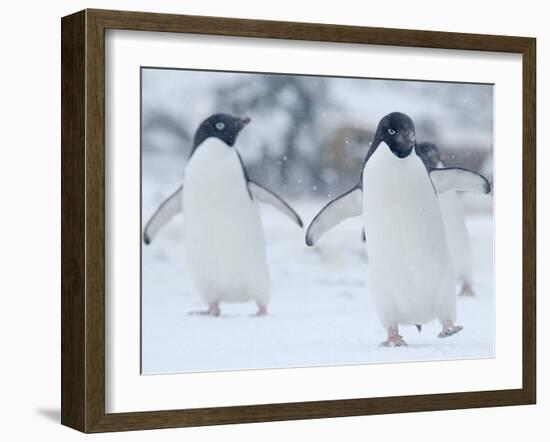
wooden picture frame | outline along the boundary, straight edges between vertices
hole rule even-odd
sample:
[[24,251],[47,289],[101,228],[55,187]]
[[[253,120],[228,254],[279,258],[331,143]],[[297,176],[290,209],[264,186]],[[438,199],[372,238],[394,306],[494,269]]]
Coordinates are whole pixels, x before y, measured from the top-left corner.
[[[316,24],[98,10],[85,10],[62,18],[62,340],[62,424],[84,432],[99,432],[348,416],[530,404],[536,401],[536,75],[536,40],[532,38]],[[106,414],[105,406],[105,105],[105,33],[107,29],[150,31],[297,40],[516,53],[522,55],[523,75],[523,325],[522,387],[517,389],[322,401]]]

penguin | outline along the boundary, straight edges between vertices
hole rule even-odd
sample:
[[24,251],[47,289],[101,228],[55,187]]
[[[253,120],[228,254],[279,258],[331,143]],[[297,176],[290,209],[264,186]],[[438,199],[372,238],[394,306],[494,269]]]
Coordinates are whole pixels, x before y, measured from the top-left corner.
[[[465,221],[464,211],[459,193],[451,191],[438,195],[438,197],[442,214],[447,242],[454,268],[456,281],[459,285],[459,296],[475,296],[472,283],[472,249]],[[425,142],[417,144],[416,151],[417,155],[421,158],[428,171],[438,168],[444,168],[445,166],[441,158],[440,152],[435,144]]]
[[453,168],[434,169],[429,173],[415,151],[416,141],[415,126],[410,117],[400,112],[392,112],[380,120],[372,143],[366,155],[362,172],[355,187],[330,202],[314,217],[307,230],[305,239],[308,246],[312,246],[329,230],[348,217],[362,215],[369,249],[369,264],[367,268],[372,289],[375,308],[380,321],[387,331],[387,339],[380,345],[390,347],[407,346],[406,342],[399,333],[399,325],[416,325],[418,329],[423,324],[438,318],[441,325],[440,338],[446,338],[459,332],[464,328],[457,324],[456,297],[454,286],[452,264],[445,237],[443,221],[437,195],[441,193],[458,190],[485,193],[490,191],[489,182],[479,174],[465,169]]
[[270,284],[264,235],[257,202],[270,204],[288,217],[301,228],[302,220],[293,208],[275,193],[250,179],[235,144],[239,133],[251,120],[247,117],[241,118],[221,113],[212,115],[201,123],[195,133],[192,151],[184,172],[183,184],[159,206],[144,228],[143,237],[145,244],[150,244],[161,229],[178,213],[184,213],[183,233],[185,261],[195,286],[208,305],[208,310],[192,313],[219,316],[221,302],[241,302],[255,301],[258,307],[257,316],[266,316],[270,294]]

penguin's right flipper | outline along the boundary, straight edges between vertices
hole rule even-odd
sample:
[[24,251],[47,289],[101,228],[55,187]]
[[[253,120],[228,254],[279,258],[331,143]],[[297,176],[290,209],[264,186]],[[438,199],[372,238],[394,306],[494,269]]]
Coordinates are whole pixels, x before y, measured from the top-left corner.
[[306,234],[306,245],[312,246],[329,230],[347,218],[357,216],[362,213],[362,204],[363,192],[361,187],[357,186],[339,197],[329,202],[315,217],[308,228]]
[[289,218],[301,228],[303,227],[302,220],[295,210],[285,201],[279,196],[272,191],[249,179],[248,182],[248,188],[252,197],[257,200],[271,205]]
[[437,193],[442,193],[453,190],[486,194],[491,191],[491,187],[489,181],[481,175],[473,171],[467,169],[455,167],[456,168],[443,168],[430,170],[429,175],[432,182]]
[[177,190],[162,203],[151,217],[147,223],[144,230],[143,237],[145,244],[150,244],[158,232],[160,230],[177,214],[182,211],[182,194],[183,186],[180,186]]

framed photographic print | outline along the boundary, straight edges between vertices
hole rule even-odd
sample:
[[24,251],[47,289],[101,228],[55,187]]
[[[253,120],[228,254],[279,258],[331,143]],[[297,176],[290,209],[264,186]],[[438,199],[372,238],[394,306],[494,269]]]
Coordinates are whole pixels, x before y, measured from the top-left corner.
[[85,432],[114,431],[528,404],[536,399],[535,272],[536,267],[535,40],[530,38],[113,11],[87,10],[62,18],[62,423]]

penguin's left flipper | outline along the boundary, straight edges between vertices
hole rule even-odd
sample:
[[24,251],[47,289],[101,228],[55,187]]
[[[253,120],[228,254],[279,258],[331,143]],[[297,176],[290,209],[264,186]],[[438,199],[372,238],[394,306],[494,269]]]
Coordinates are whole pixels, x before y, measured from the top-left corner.
[[161,229],[177,214],[182,211],[182,194],[183,186],[180,186],[177,190],[162,203],[148,221],[143,232],[143,240],[148,246],[151,242],[158,232]]
[[300,227],[303,227],[303,223],[300,217],[294,209],[280,197],[278,195],[257,183],[251,180],[248,180],[248,188],[253,199],[259,201],[269,204],[278,210],[289,218]]
[[306,234],[306,245],[312,246],[329,230],[347,218],[360,215],[362,212],[362,206],[363,192],[361,187],[357,186],[349,191],[328,203],[315,217],[308,228]]
[[491,191],[491,186],[488,180],[480,174],[470,170],[462,168],[441,168],[439,169],[432,169],[429,173],[432,182],[437,193],[444,193],[450,191],[460,191],[486,194]]

